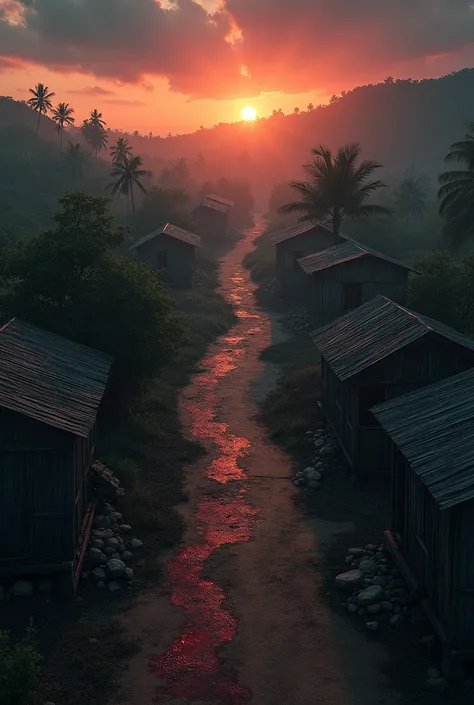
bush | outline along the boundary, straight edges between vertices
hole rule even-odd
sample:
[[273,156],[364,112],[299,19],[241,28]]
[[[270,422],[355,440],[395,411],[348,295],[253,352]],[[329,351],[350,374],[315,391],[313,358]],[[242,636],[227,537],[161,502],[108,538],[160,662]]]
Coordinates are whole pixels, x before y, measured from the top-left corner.
[[102,461],[114,474],[120,482],[120,484],[127,492],[135,489],[139,483],[140,471],[139,465],[134,461],[129,458],[106,454],[102,456]]
[[42,659],[34,643],[35,631],[30,623],[25,636],[18,642],[12,645],[10,639],[10,631],[0,630],[0,704],[5,705],[33,705],[38,702],[38,688],[41,671],[40,664]]

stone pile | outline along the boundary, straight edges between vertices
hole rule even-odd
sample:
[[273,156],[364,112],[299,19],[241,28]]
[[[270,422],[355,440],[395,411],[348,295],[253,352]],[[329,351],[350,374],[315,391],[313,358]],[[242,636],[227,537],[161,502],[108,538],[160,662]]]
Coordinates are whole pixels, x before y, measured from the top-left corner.
[[130,525],[124,523],[122,515],[109,502],[104,501],[99,513],[95,516],[91,532],[88,549],[84,563],[81,578],[85,580],[93,580],[98,588],[107,588],[111,592],[121,591],[124,587],[131,584],[134,578],[134,571],[131,566],[134,558],[134,551],[142,547],[142,541],[132,535],[132,530]]
[[325,424],[321,423],[321,427],[315,431],[306,431],[306,440],[313,445],[314,451],[313,461],[306,466],[303,470],[297,472],[293,478],[293,483],[295,487],[311,491],[318,490],[325,474],[329,471],[344,468],[344,462],[338,445],[329,429],[325,427]]
[[308,316],[306,309],[294,309],[287,314],[287,322],[289,327],[298,332],[309,332],[311,328]]
[[423,619],[420,607],[415,603],[409,604],[409,591],[398,569],[390,563],[389,556],[384,547],[370,544],[362,548],[349,548],[345,561],[348,570],[336,576],[335,583],[337,588],[349,594],[345,599],[344,603],[349,614],[356,614],[364,618],[367,630],[375,631],[383,624],[387,624],[393,628],[398,627],[407,622],[414,623]]

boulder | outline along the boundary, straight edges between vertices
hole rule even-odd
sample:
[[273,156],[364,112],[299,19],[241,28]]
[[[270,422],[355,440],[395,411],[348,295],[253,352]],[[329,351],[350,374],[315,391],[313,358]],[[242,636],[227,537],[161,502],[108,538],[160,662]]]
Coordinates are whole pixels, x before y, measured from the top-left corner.
[[91,562],[96,565],[104,564],[106,561],[106,557],[102,551],[98,548],[93,547],[89,549],[88,553],[88,557]]
[[332,445],[325,445],[320,449],[319,456],[322,458],[328,458],[332,457],[337,454],[337,447],[331,444]]
[[106,572],[108,576],[111,580],[116,580],[124,577],[125,575],[126,565],[122,560],[113,558],[107,561],[106,568]]
[[311,489],[315,490],[319,488],[320,486],[320,482],[316,480],[310,480],[308,483],[308,487]]
[[376,603],[367,606],[367,611],[368,613],[373,615],[378,614],[382,611],[382,607],[381,603]]
[[118,527],[117,527],[121,534],[122,533],[130,533],[132,529],[132,528],[130,525],[121,523],[123,524],[119,524]]
[[134,576],[134,572],[132,568],[128,567],[125,570],[125,578],[129,581],[133,580]]
[[309,468],[304,469],[304,476],[309,480],[314,480],[319,481],[321,478],[321,473],[313,467]]
[[117,537],[110,537],[105,541],[106,546],[111,548],[115,551],[117,551],[119,547],[120,543]]
[[132,561],[133,557],[133,555],[131,551],[125,550],[121,555],[121,560],[128,562]]
[[114,555],[115,551],[112,547],[109,546],[105,546],[104,550],[103,548],[103,553],[109,558],[110,558]]
[[350,603],[347,607],[347,611],[352,614],[358,613],[359,609],[356,604]]
[[364,554],[364,549],[355,547],[356,548],[349,548],[348,552],[347,552],[350,556],[361,558]]
[[104,545],[104,540],[101,538],[93,538],[90,542],[90,546],[94,548],[101,549],[103,549]]
[[355,569],[353,570],[347,571],[336,576],[335,581],[336,587],[349,591],[361,585],[362,579],[362,575],[359,569]]
[[376,631],[378,628],[378,622],[374,620],[375,621],[367,621],[365,624],[366,628],[371,631]]
[[105,570],[101,567],[97,567],[92,571],[92,575],[95,580],[99,582],[104,581],[107,579],[107,575]]
[[387,601],[384,601],[380,603],[382,608],[384,611],[385,612],[389,613],[393,612],[393,606],[391,602]]
[[359,568],[364,576],[365,577],[374,577],[377,573],[378,567],[376,561],[369,559],[365,559],[360,561]]
[[121,590],[122,589],[120,584],[119,583],[115,581],[111,581],[108,585],[108,588],[110,592],[117,592]]
[[135,538],[132,538],[130,541],[130,547],[134,549],[135,549],[139,548],[143,546],[143,542],[139,539]]
[[379,575],[372,578],[371,583],[374,585],[378,585],[382,587],[385,587],[387,581],[385,577]]
[[357,599],[359,606],[363,607],[377,603],[383,601],[384,597],[384,591],[382,587],[376,585],[372,585],[360,592]]
[[29,597],[33,596],[34,591],[34,587],[32,582],[27,580],[17,580],[13,585],[10,591],[12,596],[17,597]]
[[97,588],[103,589],[107,587],[106,582],[104,581],[98,581],[96,585]]
[[404,623],[404,619],[403,615],[399,614],[394,614],[390,619],[390,624],[392,627],[396,627],[400,626]]

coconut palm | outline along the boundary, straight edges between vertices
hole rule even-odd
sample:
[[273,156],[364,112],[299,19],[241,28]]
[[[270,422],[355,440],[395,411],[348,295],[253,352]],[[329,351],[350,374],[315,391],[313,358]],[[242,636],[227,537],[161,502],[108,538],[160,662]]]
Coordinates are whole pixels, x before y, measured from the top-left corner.
[[141,168],[143,159],[139,156],[134,156],[124,162],[116,162],[113,167],[111,173],[113,180],[106,188],[111,189],[112,195],[125,195],[127,199],[127,214],[129,211],[129,202],[131,199],[132,209],[132,213],[135,214],[135,209],[134,190],[135,186],[144,194],[146,194],[146,189],[141,182],[141,179],[150,175],[150,172]]
[[56,128],[60,135],[60,146],[62,151],[63,139],[63,134],[64,126],[68,127],[73,125],[75,121],[74,116],[73,118],[74,110],[68,103],[61,102],[53,111],[53,118],[52,118],[56,125]]
[[76,181],[83,175],[85,166],[90,156],[83,148],[82,144],[69,141],[69,145],[64,154],[64,161],[70,170],[74,181]]
[[439,177],[440,187],[438,194],[440,200],[439,211],[444,220],[444,234],[451,247],[456,248],[474,236],[474,121],[468,125],[468,130],[463,140],[452,144],[444,160],[448,163],[454,163],[464,167],[459,169],[442,173]]
[[405,219],[405,229],[408,230],[410,220],[414,217],[420,217],[425,212],[426,200],[427,196],[423,186],[423,178],[408,174],[400,181],[395,196],[395,205],[396,209]]
[[108,134],[100,123],[97,122],[93,123],[90,118],[89,120],[84,120],[81,126],[81,131],[85,139],[94,151],[96,158],[98,157],[99,152],[107,146],[108,138]]
[[339,234],[342,221],[346,219],[353,220],[391,214],[391,209],[368,202],[376,192],[387,185],[379,180],[370,180],[373,174],[381,165],[373,160],[364,160],[357,164],[361,149],[358,143],[342,146],[334,156],[329,148],[322,145],[312,150],[315,160],[303,166],[309,180],[291,182],[290,186],[300,196],[300,200],[289,203],[280,207],[278,212],[287,214],[301,213],[300,220],[321,223],[329,222],[335,235]]
[[42,114],[46,115],[49,110],[52,110],[52,105],[51,98],[55,95],[54,91],[50,93],[48,87],[41,83],[38,83],[34,89],[29,89],[29,91],[33,96],[27,100],[27,104],[34,110],[38,112],[37,130],[37,134],[39,133],[40,121]]
[[102,119],[103,117],[102,113],[101,113],[97,111],[99,110],[95,109],[91,111],[89,120],[87,121],[93,126],[98,127],[105,128],[106,124],[106,122]]
[[110,152],[112,159],[113,163],[123,163],[132,157],[132,151],[128,141],[126,138],[120,137],[115,144],[111,147]]

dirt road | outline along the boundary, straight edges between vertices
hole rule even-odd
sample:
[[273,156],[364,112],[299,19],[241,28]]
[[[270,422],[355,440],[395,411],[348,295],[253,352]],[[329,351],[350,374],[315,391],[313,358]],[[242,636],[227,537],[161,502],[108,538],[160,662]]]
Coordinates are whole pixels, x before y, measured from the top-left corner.
[[387,658],[382,646],[365,638],[345,620],[331,612],[322,593],[322,580],[319,570],[320,552],[336,533],[351,531],[352,524],[317,521],[311,527],[294,502],[290,459],[268,441],[265,430],[256,422],[256,399],[275,381],[275,371],[259,362],[259,352],[282,336],[281,327],[257,306],[252,295],[254,287],[241,263],[258,231],[250,231],[220,265],[223,292],[234,305],[239,319],[235,327],[212,347],[202,364],[203,370],[182,394],[181,417],[187,435],[202,442],[208,453],[187,471],[189,500],[184,513],[187,529],[182,548],[168,559],[164,584],[144,596],[124,618],[125,627],[141,640],[142,648],[123,677],[124,702],[130,705],[147,705],[155,701],[173,705],[248,705],[395,705],[400,699],[383,677],[382,667]]

